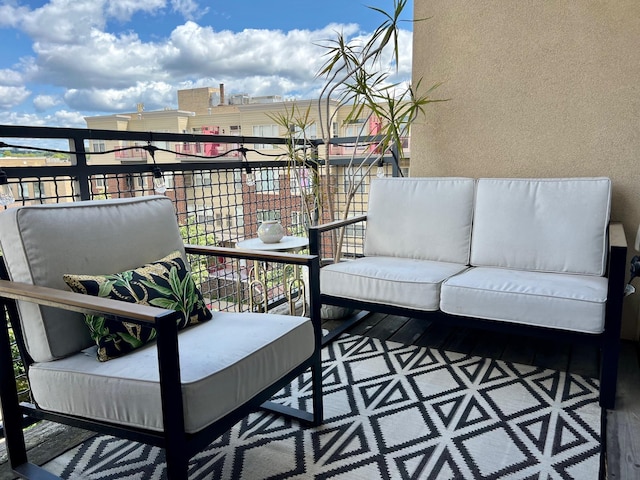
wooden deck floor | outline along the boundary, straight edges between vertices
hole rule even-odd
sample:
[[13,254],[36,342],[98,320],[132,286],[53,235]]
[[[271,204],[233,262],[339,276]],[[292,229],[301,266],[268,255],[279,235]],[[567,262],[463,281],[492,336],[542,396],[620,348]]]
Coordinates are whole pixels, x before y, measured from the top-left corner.
[[[346,332],[348,333],[375,337],[380,339],[441,349],[570,372],[594,378],[598,378],[599,352],[595,347],[573,346],[564,343],[466,328],[447,327],[443,322],[432,322],[410,318],[375,313],[369,315]],[[607,452],[607,479],[612,480],[640,479],[640,352],[638,343],[623,340],[621,353],[616,406],[616,410],[607,412],[606,448]],[[326,321],[323,326],[330,330],[339,325],[341,321]]]

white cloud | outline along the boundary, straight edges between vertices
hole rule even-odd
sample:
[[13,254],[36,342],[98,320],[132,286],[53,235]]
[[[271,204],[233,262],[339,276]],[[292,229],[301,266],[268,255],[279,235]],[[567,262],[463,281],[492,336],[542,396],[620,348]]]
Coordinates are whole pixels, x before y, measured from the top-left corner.
[[15,107],[19,105],[27,99],[31,93],[28,89],[23,86],[14,87],[12,86],[0,86],[0,109],[9,109]]
[[52,126],[74,128],[86,128],[86,123],[83,116],[78,112],[72,112],[65,110],[61,110],[54,113],[45,115],[37,114],[14,112],[2,112],[2,123],[8,125],[48,126]]
[[203,8],[196,2],[192,0],[171,0],[173,11],[180,13],[184,18],[190,20],[198,18],[204,15],[209,11],[208,7]]
[[33,103],[37,111],[44,111],[61,104],[62,100],[58,97],[50,95],[39,95],[34,98]]
[[134,86],[122,89],[69,89],[64,96],[65,102],[72,108],[87,111],[110,112],[134,112],[138,103],[144,103],[148,110],[160,109],[169,106],[174,105],[177,101],[176,88],[167,83],[161,82],[139,82]]
[[[89,113],[135,111],[136,103],[144,103],[147,110],[175,107],[177,103],[176,90],[190,86],[215,86],[224,82],[228,93],[248,93],[252,95],[281,95],[287,98],[312,98],[318,95],[322,82],[315,76],[324,61],[324,50],[318,44],[335,37],[338,30],[350,38],[361,34],[358,24],[331,24],[316,30],[293,30],[286,32],[276,30],[248,29],[239,32],[217,31],[210,26],[197,23],[195,19],[207,11],[194,0],[53,0],[32,10],[12,2],[0,4],[0,27],[18,28],[32,39],[32,54],[25,55],[17,64],[0,71],[0,109],[11,109],[25,101],[38,84],[53,85],[63,90],[59,98],[45,94],[36,96],[32,103],[36,111],[43,112],[66,104],[67,110],[58,118],[51,116],[39,117],[69,123],[76,121],[80,112]],[[177,26],[165,37],[155,35],[143,38],[134,31],[117,29],[136,27],[126,22],[139,12],[160,18],[170,14],[169,9],[189,20]],[[400,31],[400,71],[392,74],[388,81],[403,81],[411,76],[411,32]],[[381,68],[387,68],[389,57],[382,59]]]
[[0,83],[6,86],[16,86],[24,84],[24,78],[22,73],[14,69],[0,69]]

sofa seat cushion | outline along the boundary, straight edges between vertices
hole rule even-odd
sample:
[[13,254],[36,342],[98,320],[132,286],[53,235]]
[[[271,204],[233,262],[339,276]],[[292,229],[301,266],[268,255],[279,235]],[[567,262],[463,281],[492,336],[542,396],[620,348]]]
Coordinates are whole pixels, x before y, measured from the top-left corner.
[[322,294],[356,300],[428,311],[434,311],[439,309],[440,287],[444,280],[466,269],[466,265],[451,263],[393,257],[376,257],[361,258],[329,265],[322,268],[320,276]]
[[535,272],[483,267],[475,267],[448,279],[442,286],[441,297],[441,311],[451,314],[568,330],[595,334],[603,332],[607,291],[607,278],[596,276]]
[[[188,328],[179,332],[180,369],[182,381],[186,432],[193,433],[206,427],[284,376],[310,357],[314,350],[314,334],[311,322],[308,318],[281,315],[219,312],[209,321]],[[34,398],[42,409],[114,422],[119,424],[161,430],[163,425],[160,398],[156,343],[149,344],[126,355],[106,362],[100,362],[92,355],[81,353],[59,360],[34,364],[29,371],[29,379]]]

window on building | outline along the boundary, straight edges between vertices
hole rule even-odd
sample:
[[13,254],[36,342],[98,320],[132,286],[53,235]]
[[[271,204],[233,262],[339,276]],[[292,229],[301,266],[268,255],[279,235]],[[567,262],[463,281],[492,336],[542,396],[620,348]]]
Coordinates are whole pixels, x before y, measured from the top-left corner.
[[[277,125],[253,125],[253,136],[260,137],[279,137],[279,129]],[[255,144],[254,148],[259,150],[262,149],[270,149],[275,148],[270,144]]]
[[258,222],[261,222],[271,220],[280,220],[281,218],[280,211],[278,210],[258,210],[257,213],[257,218]]
[[235,207],[236,217],[236,226],[239,227],[243,227],[244,225],[244,217],[243,206],[239,205]]
[[346,193],[351,190],[352,186],[357,186],[355,190],[356,193],[365,193],[365,181],[360,182],[364,176],[361,168],[350,166],[345,170],[344,183],[344,189]]
[[105,176],[101,176],[103,175],[95,177],[95,183],[97,188],[105,189],[106,183]]
[[233,176],[234,186],[236,190],[242,190],[243,174],[244,173],[240,170],[234,170],[233,172]]
[[314,124],[309,125],[304,129],[300,128],[299,126],[291,125],[290,130],[294,135],[294,138],[299,139],[317,139],[317,126],[314,122]]
[[349,137],[366,136],[369,134],[369,130],[368,125],[364,120],[360,119],[346,124],[344,126],[345,137]]
[[229,134],[233,136],[240,136],[241,134],[241,126],[239,125],[233,125],[229,127],[230,129],[230,130]]
[[311,193],[312,181],[312,177],[313,173],[311,169],[305,168],[295,168],[295,171],[292,167],[290,170],[290,178],[289,178],[291,194],[294,195],[299,195],[301,191],[305,194]]
[[198,206],[196,212],[196,217],[197,223],[202,224],[208,224],[213,225],[215,220],[214,210],[210,208],[206,208],[203,206]]
[[37,181],[33,182],[34,194],[34,198],[39,198],[45,195],[45,187],[43,182]]
[[104,140],[92,140],[91,142],[91,146],[90,151],[95,152],[105,152],[106,150],[106,145]]
[[166,188],[169,189],[174,189],[175,187],[175,177],[173,173],[174,172],[163,172],[163,176]]
[[18,195],[19,197],[24,199],[26,198],[30,198],[30,192],[29,183],[25,182],[20,182],[18,185]]
[[256,180],[256,191],[258,192],[277,193],[279,190],[279,171],[272,169],[265,170],[258,170],[255,172]]
[[197,186],[208,186],[212,184],[211,173],[212,172],[206,171],[196,171],[194,174],[194,185]]

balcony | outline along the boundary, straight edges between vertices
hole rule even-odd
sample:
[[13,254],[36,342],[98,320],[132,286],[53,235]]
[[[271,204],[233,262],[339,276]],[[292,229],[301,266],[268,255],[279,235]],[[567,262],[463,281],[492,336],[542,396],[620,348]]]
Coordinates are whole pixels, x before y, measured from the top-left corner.
[[[173,200],[185,240],[189,242],[233,247],[239,241],[256,236],[260,220],[278,218],[292,235],[306,235],[305,200],[309,193],[309,183],[296,181],[286,159],[262,156],[257,152],[241,152],[242,145],[274,145],[271,151],[278,152],[283,139],[272,139],[216,136],[215,144],[208,135],[96,131],[44,128],[0,127],[0,140],[6,144],[32,148],[42,157],[20,157],[20,161],[1,163],[16,197],[16,205],[81,201],[95,199],[140,196],[154,194],[152,166],[161,168],[167,190],[165,195]],[[381,340],[428,347],[440,351],[449,351],[584,375],[589,378],[597,377],[598,352],[586,349],[575,349],[561,343],[538,342],[507,335],[499,335],[467,329],[456,329],[408,318],[374,314],[347,333]],[[201,289],[211,310],[240,311],[249,309],[249,266],[221,257],[207,263],[197,257],[191,261]],[[625,419],[634,415],[635,410],[629,404],[640,397],[640,373],[633,344],[624,344],[622,363],[630,367],[620,373],[621,407],[608,415],[607,445],[608,463],[619,466],[625,461],[619,437],[637,432],[625,430]],[[347,175],[355,175],[348,170],[349,139],[336,139],[331,151],[335,156],[332,183],[338,215],[345,208],[344,187]],[[353,228],[347,232],[342,254],[346,258],[362,255],[362,239],[366,230]],[[283,274],[275,268],[267,292],[269,308],[277,308],[286,301],[279,281]],[[350,210],[353,215],[366,211],[368,175]],[[17,361],[16,370],[22,398],[29,401],[28,385]],[[387,175],[399,175],[404,165],[396,165],[389,159],[385,166]],[[51,153],[39,149],[72,151],[60,158],[46,157]],[[310,179],[315,172],[309,173],[307,165],[298,178]],[[254,186],[247,183],[248,166],[256,179]],[[341,322],[328,320],[324,326],[331,331]],[[97,139],[105,144],[103,151],[92,149]],[[334,255],[326,244],[322,256],[327,258]],[[145,146],[157,147],[153,158]],[[336,218],[320,218],[324,223]]]

